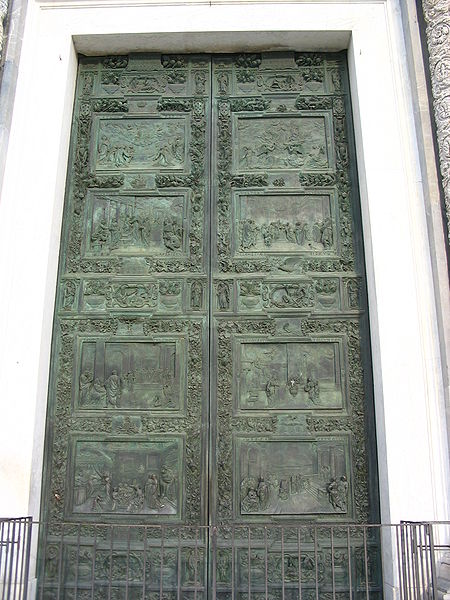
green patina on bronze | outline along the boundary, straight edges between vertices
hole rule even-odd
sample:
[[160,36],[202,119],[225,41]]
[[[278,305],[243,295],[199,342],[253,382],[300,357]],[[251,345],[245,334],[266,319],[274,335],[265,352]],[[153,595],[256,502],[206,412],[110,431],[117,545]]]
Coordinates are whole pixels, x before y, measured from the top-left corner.
[[[61,247],[48,409],[42,518],[50,524],[44,544],[52,546],[62,522],[85,522],[89,547],[89,523],[187,524],[276,523],[299,521],[364,522],[377,519],[378,507],[370,375],[370,361],[360,223],[345,59],[341,54],[289,53],[211,56],[137,55],[80,59]],[[223,548],[217,555],[217,578],[227,579],[232,559]],[[321,567],[326,568],[326,543]],[[66,548],[68,563],[74,549]]]

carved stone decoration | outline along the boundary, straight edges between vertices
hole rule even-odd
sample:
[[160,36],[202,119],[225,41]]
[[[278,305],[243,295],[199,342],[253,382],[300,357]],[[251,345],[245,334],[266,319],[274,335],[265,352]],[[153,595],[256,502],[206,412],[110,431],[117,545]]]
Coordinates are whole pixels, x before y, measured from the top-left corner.
[[422,7],[426,25],[426,32],[428,48],[434,109],[434,117],[437,129],[437,137],[439,152],[439,160],[444,192],[444,199],[447,222],[447,233],[450,237],[450,99],[450,87],[449,83],[450,65],[450,6],[448,0],[422,0]]

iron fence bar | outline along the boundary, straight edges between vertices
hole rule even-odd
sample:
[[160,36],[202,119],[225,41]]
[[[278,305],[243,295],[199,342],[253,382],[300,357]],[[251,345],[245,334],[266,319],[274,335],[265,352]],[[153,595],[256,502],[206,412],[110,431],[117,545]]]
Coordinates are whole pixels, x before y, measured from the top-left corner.
[[[19,520],[17,524],[17,529],[18,529],[16,546],[15,559],[14,583],[14,600],[15,600],[18,592],[20,593],[18,582],[18,569],[20,562],[21,542],[22,520]],[[14,535],[14,539],[16,539],[15,537]]]
[[409,563],[408,540],[408,531],[406,523],[401,523],[402,549],[402,562],[404,577],[404,582],[405,600],[410,600],[410,591],[409,580],[410,576],[409,569]]
[[333,600],[336,600],[335,581],[335,574],[334,553],[334,534],[333,527],[331,527],[330,535],[331,553],[331,558],[332,580],[332,594]]
[[28,586],[30,563],[30,555],[32,535],[32,521],[31,517],[28,517],[26,523],[27,521],[26,544],[26,549],[23,555],[26,558],[23,562],[24,582],[23,585],[23,600],[27,600],[28,594]]
[[57,597],[60,598],[61,591],[62,577],[62,560],[63,554],[64,532],[64,524],[62,524],[61,527],[61,531],[59,547],[58,556],[58,580]]
[[110,537],[110,541],[109,564],[109,570],[108,593],[108,600],[111,600],[112,592],[112,580],[113,566],[114,544],[114,525],[111,526]]
[[97,525],[95,525],[94,528],[94,540],[93,544],[92,561],[92,565],[91,578],[92,576],[91,585],[91,600],[94,600],[95,592],[95,572],[96,556],[97,534]]
[[318,554],[317,533],[317,528],[314,528],[314,552],[315,574],[315,590],[316,600],[319,600],[319,584],[318,577],[319,579],[318,560]]
[[129,592],[129,583],[130,555],[131,533],[129,525],[127,528],[127,544],[126,565],[126,571],[125,592],[125,596],[126,600],[128,600]]
[[39,559],[41,562],[42,567],[40,581],[40,587],[41,585],[40,594],[40,600],[43,600],[44,592],[44,586],[46,571],[45,567],[47,550],[48,530],[49,526],[48,521],[45,525],[45,532],[44,537],[43,552],[39,555]]
[[194,600],[197,600],[197,589],[200,582],[199,583],[198,576],[198,528],[196,528],[195,531],[195,535],[194,556]]
[[160,558],[160,566],[159,587],[160,585],[159,592],[159,596],[160,600],[164,599],[163,598],[163,572],[164,550],[164,534],[165,530],[164,526],[162,526],[161,531],[161,537]]
[[301,529],[299,526],[297,529],[297,540],[298,562],[298,582],[299,596],[299,600],[302,600],[302,577],[301,556]]
[[76,555],[75,576],[74,586],[75,586],[74,594],[75,596],[75,600],[77,600],[78,596],[78,588],[79,566],[79,560],[80,538],[80,534],[81,526],[79,523],[77,528]]
[[[70,593],[73,600],[86,595],[94,599],[99,592],[110,600],[117,591],[124,600],[142,595],[143,600],[157,589],[157,555],[154,581],[148,566],[150,545],[159,551],[159,598],[163,600],[169,592],[178,600],[183,600],[185,591],[194,600],[207,600],[199,591],[210,592],[212,600],[226,588],[232,600],[251,600],[261,596],[268,600],[275,589],[281,600],[291,600],[291,594],[300,600],[310,593],[318,600],[327,595],[334,600],[344,595],[353,600],[357,594],[368,600],[377,590],[378,556],[382,533],[390,526],[392,551],[397,568],[400,600],[437,600],[437,567],[438,553],[446,544],[435,545],[433,536],[438,524],[406,522],[394,525],[321,523],[317,524],[243,524],[224,527],[171,525],[126,525],[91,523],[58,523],[52,530],[47,523],[33,523],[31,518],[0,520],[0,580],[2,600],[26,600],[33,527],[39,527],[40,546],[38,556],[37,598],[43,600],[49,592],[58,599]],[[245,565],[245,548],[248,560],[247,570],[248,580],[237,579]],[[140,575],[136,579],[135,570],[136,543],[139,551]],[[207,534],[203,540],[200,553],[200,530]],[[149,564],[154,565],[152,554]],[[295,566],[295,553],[299,562]],[[199,577],[200,564],[203,575]],[[329,566],[324,569],[325,560]]]
[[265,581],[265,600],[268,600],[268,548],[267,531],[267,527],[264,527],[264,559]]
[[363,537],[364,559],[364,568],[365,582],[366,600],[369,600],[369,592],[368,571],[368,562],[367,541],[367,532],[365,528],[363,530]]
[[251,541],[250,526],[247,526],[248,544],[248,600],[251,600]]
[[216,600],[217,594],[217,575],[216,571],[217,567],[217,528],[214,526],[211,531],[210,541],[212,554],[212,599]]
[[281,527],[281,576],[282,582],[281,580],[282,588],[282,600],[285,600],[285,558],[284,537],[284,529],[285,528]]
[[144,530],[144,534],[143,557],[143,569],[142,580],[143,578],[142,585],[142,600],[145,600],[146,594],[146,585],[147,563],[147,528],[145,525]]
[[[8,522],[6,541],[5,565],[4,570],[5,574],[9,572],[10,558],[11,551],[10,546],[10,530],[11,522]],[[10,572],[7,579],[6,585],[3,586],[2,595],[3,600],[5,599],[5,592],[8,588],[6,599],[9,595],[10,585]]]
[[429,523],[426,526],[429,532],[430,546],[431,573],[432,596],[433,600],[437,600],[438,596],[437,584],[436,565],[436,559],[434,541],[434,537],[433,524]]
[[177,560],[177,600],[180,600],[181,596],[181,554],[182,556],[181,547],[181,529],[179,526],[178,531],[178,537]]
[[235,556],[235,527],[233,524],[232,529],[232,548],[231,553],[232,557],[231,564],[231,596],[232,600],[235,600],[235,567],[236,563]]
[[397,572],[399,584],[399,588],[400,600],[404,600],[403,581],[403,564],[401,558],[401,537],[400,526],[396,524],[395,529],[395,536],[397,559]]
[[413,524],[411,527],[411,531],[412,545],[411,549],[413,560],[413,575],[415,584],[414,587],[416,598],[418,594],[416,591],[420,589],[419,556],[419,552],[418,533],[420,530],[421,524]]
[[426,533],[424,525],[420,525],[419,530],[419,538],[418,542],[420,561],[419,560],[420,570],[420,576],[419,578],[420,584],[425,593],[427,598],[429,598],[429,588],[427,584],[428,580],[428,572],[425,568],[426,559],[427,553],[427,548]]
[[348,567],[349,589],[349,600],[352,600],[352,569],[351,552],[350,533],[350,529],[348,525],[347,528],[347,559]]

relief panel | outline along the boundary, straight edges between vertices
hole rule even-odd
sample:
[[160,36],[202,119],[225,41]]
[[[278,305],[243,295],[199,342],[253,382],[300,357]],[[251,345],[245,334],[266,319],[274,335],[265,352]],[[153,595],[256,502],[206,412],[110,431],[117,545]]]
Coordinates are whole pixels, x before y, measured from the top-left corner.
[[234,195],[234,233],[236,253],[277,253],[288,254],[301,252],[308,253],[336,254],[337,239],[335,198],[333,193],[304,193],[292,192],[283,194],[239,193]]
[[340,285],[338,278],[317,278],[316,280],[292,278],[281,280],[270,280],[254,279],[238,280],[238,310],[242,312],[251,311],[278,312],[285,311],[326,312],[339,310],[341,306]]
[[105,118],[99,119],[97,127],[97,138],[93,160],[93,166],[96,171],[118,171],[131,169],[159,171],[170,170],[185,170],[187,166],[187,123],[185,117],[173,117],[169,118]]
[[235,172],[250,171],[283,170],[300,169],[309,171],[328,170],[332,164],[331,151],[327,143],[327,132],[328,128],[325,115],[315,115],[289,116],[265,116],[261,118],[239,116],[236,120],[235,127],[235,146],[233,163]]
[[184,442],[182,437],[164,436],[164,438],[124,440],[101,439],[97,440],[74,440],[72,448],[72,485],[73,492],[70,512],[78,518],[91,514],[116,515],[164,515],[179,520],[182,513],[183,467],[184,461]]
[[312,439],[280,439],[236,438],[236,463],[238,470],[237,479],[235,483],[236,504],[239,508],[238,514],[243,518],[261,515],[314,515],[323,514],[350,516],[351,512],[350,465],[350,448],[348,436],[328,436]]
[[187,197],[182,194],[145,196],[96,193],[90,194],[85,217],[85,256],[102,256],[153,255],[162,254],[171,256],[186,253],[188,235],[184,228],[187,214]]
[[78,391],[75,405],[78,410],[102,410],[109,409],[167,411],[180,411],[183,406],[185,374],[181,362],[181,357],[186,350],[183,340],[145,341],[106,341],[98,338],[97,340],[81,340],[79,366],[77,373]]
[[342,348],[340,341],[319,341],[309,342],[274,340],[244,340],[235,343],[235,384],[237,392],[237,408],[241,411],[280,411],[304,409],[315,410],[322,409],[339,410],[343,408],[344,397],[342,376],[343,368]]
[[[182,279],[161,279],[157,281],[125,280],[91,279],[84,281],[81,306],[82,310],[88,312],[109,309],[119,309],[144,311],[148,314],[153,313],[163,314],[172,313],[181,313],[183,309],[183,296],[186,285]],[[192,310],[201,310],[203,297],[198,295],[202,284],[198,280],[191,291],[192,299],[196,307]]]

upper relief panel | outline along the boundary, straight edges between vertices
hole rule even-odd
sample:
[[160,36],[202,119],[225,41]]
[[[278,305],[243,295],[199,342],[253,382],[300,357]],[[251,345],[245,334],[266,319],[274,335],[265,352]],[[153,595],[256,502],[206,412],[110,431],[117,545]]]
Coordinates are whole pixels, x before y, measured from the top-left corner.
[[76,99],[71,166],[69,173],[69,199],[66,222],[69,240],[64,250],[64,275],[71,278],[85,274],[136,275],[144,276],[156,273],[205,273],[206,259],[204,249],[208,170],[208,132],[210,64],[207,57],[189,56],[132,55],[90,59],[82,58]]
[[216,190],[218,248],[215,262],[218,273],[260,273],[275,276],[289,273],[293,276],[306,273],[355,272],[352,232],[352,193],[350,183],[348,138],[346,116],[347,96],[343,61],[336,55],[310,53],[286,54],[249,54],[224,57],[216,62],[213,80],[213,92],[215,96],[215,138],[218,179]]

